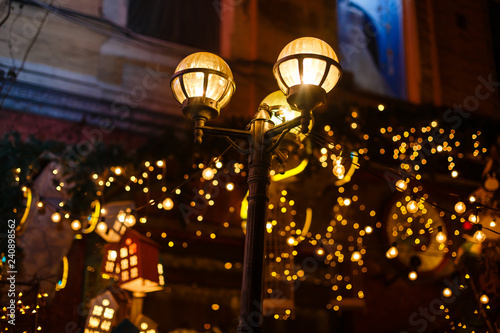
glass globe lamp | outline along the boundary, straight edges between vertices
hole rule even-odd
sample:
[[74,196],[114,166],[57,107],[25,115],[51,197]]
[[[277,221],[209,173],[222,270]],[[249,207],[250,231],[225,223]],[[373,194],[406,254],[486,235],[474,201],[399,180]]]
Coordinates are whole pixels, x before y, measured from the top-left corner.
[[[235,86],[232,73],[229,67],[225,61],[217,55],[206,52],[198,52],[188,56],[181,61],[177,67],[170,83],[173,94],[177,101],[181,104],[183,113],[188,117],[195,121],[195,127],[202,127],[206,121],[213,119],[219,116],[221,108],[227,105],[235,90]],[[201,130],[195,130],[195,142],[200,143],[202,134]]]
[[[273,69],[274,75],[282,92],[287,96],[288,103],[302,111],[302,116],[306,117],[317,107],[325,103],[327,93],[332,90],[339,80],[342,72],[337,55],[327,43],[317,38],[309,37],[304,37],[295,40],[286,45],[279,55]],[[307,133],[308,120],[304,119],[302,126],[302,132]]]
[[[263,99],[260,105],[262,106],[267,105],[267,109],[270,113],[271,118],[270,119],[274,124],[276,126],[280,125],[301,116],[301,113],[293,107],[288,104],[286,97],[280,89],[270,94]],[[280,145],[280,149],[283,149],[289,152],[298,148],[300,144],[306,137],[300,130],[298,127],[294,127],[287,133],[286,133],[284,138]],[[314,122],[313,116],[312,118],[311,116],[308,127],[308,132],[312,129]]]

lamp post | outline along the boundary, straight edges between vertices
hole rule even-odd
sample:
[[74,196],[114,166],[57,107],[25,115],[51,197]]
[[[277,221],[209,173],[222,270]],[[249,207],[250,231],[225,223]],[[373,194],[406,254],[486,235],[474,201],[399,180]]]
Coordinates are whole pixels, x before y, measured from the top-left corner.
[[171,86],[174,96],[181,105],[183,113],[195,122],[194,134],[196,143],[201,143],[203,134],[207,134],[225,137],[235,146],[233,139],[244,139],[248,141],[248,183],[249,189],[247,227],[245,242],[240,314],[238,332],[262,332],[262,285],[266,215],[268,199],[269,175],[274,151],[279,156],[284,157],[277,149],[280,142],[289,131],[300,125],[302,133],[308,133],[312,110],[326,102],[326,94],[336,85],[341,75],[341,69],[336,54],[328,44],[317,38],[306,37],[294,40],[282,50],[273,69],[274,75],[281,90],[285,95],[289,104],[299,110],[300,116],[277,125],[270,118],[275,115],[265,99],[259,107],[254,119],[249,123],[249,130],[239,130],[204,126],[206,122],[220,115],[220,109],[228,103],[235,90],[235,86],[230,68],[221,58],[211,53],[199,52],[190,55],[180,62],[171,80]]

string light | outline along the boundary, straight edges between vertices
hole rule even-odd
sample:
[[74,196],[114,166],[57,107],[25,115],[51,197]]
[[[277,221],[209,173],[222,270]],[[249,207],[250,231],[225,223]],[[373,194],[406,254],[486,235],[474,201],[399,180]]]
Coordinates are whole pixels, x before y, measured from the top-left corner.
[[442,291],[443,296],[447,297],[451,297],[452,295],[452,290],[450,288],[447,288],[443,289],[443,293]]
[[477,230],[474,234],[473,237],[476,242],[480,243],[485,242],[483,241],[487,239],[486,235],[482,230],[482,225],[478,224],[480,225],[477,225],[478,229]]
[[445,243],[447,241],[447,237],[445,233],[441,230],[443,229],[442,226],[439,226],[438,229],[438,233],[436,235],[436,241],[441,244]]
[[454,208],[457,214],[463,214],[466,210],[466,206],[464,202],[460,201],[455,204]]
[[412,281],[416,280],[418,277],[418,275],[416,271],[412,271],[408,274],[408,278]]
[[488,304],[489,302],[489,298],[486,294],[482,294],[480,297],[480,302],[483,304]]
[[408,212],[412,213],[412,214],[417,212],[418,210],[418,203],[414,200],[410,200],[407,205],[407,208]]
[[395,185],[397,190],[402,191],[402,192],[406,190],[407,188],[407,184],[405,180],[401,179],[397,181]]

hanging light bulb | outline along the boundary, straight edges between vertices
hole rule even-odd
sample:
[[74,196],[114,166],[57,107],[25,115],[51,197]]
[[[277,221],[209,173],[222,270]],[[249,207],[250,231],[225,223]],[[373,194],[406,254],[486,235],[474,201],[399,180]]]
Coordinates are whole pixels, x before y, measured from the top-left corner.
[[474,234],[473,237],[476,242],[481,243],[487,238],[485,233],[482,230],[482,225],[478,225],[478,229],[477,230]]
[[351,261],[354,262],[358,262],[361,258],[362,257],[360,252],[358,251],[356,251],[352,253],[351,257]]
[[445,233],[442,230],[442,226],[438,226],[438,233],[436,235],[436,241],[441,244],[445,243],[447,241],[447,237]]
[[54,212],[51,216],[51,220],[55,223],[56,223],[60,222],[62,218],[60,213],[58,211]]
[[479,219],[480,220],[478,215],[473,213],[469,215],[468,220],[470,222],[475,224],[479,223]]
[[450,288],[447,288],[443,289],[443,293],[442,291],[443,296],[447,297],[451,297],[452,295],[452,290]]
[[466,210],[466,206],[464,202],[460,201],[456,203],[454,207],[455,211],[459,214],[463,214]]
[[339,178],[340,179],[342,179],[344,177],[345,173],[345,168],[341,163],[341,158],[338,158],[335,162],[335,164],[333,168],[333,174]]
[[418,277],[418,275],[416,271],[412,271],[408,274],[408,278],[412,281],[416,280]]
[[398,251],[395,242],[388,250],[386,253],[386,257],[389,259],[393,259],[393,258],[397,257],[399,252]]
[[74,220],[71,224],[71,228],[76,231],[80,229],[81,227],[81,222],[78,220]]
[[407,188],[407,184],[405,180],[401,179],[397,181],[395,185],[397,190],[398,190],[402,192],[406,190]]
[[489,298],[486,294],[482,294],[480,297],[480,302],[483,304],[488,304],[489,302]]
[[407,205],[407,208],[408,212],[412,213],[412,214],[417,212],[418,210],[418,203],[414,200],[410,200]]
[[294,245],[295,241],[294,237],[290,237],[287,239],[287,243],[291,246]]
[[164,207],[162,208],[166,210],[170,210],[174,207],[174,203],[172,199],[168,197],[163,201],[162,206]]
[[202,176],[205,180],[209,180],[213,179],[216,172],[217,171],[209,167],[207,168],[205,168],[202,173]]
[[476,197],[473,195],[472,194],[469,198],[469,200],[472,204],[473,203],[476,201]]

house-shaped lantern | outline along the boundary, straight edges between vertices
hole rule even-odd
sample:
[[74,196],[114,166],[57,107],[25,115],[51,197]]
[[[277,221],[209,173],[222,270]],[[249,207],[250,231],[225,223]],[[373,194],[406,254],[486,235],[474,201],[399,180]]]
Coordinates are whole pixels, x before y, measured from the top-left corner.
[[[116,266],[118,266],[119,276],[119,281],[121,288],[138,293],[144,293],[151,292],[163,289],[164,282],[163,273],[163,267],[159,263],[159,245],[136,231],[132,229],[128,229],[120,241],[116,259]],[[114,257],[111,254],[110,258]],[[117,271],[115,266],[115,272]]]
[[84,333],[99,333],[110,332],[115,323],[115,319],[118,308],[118,304],[110,291],[109,290],[105,292],[100,294],[90,301],[90,305],[89,312],[85,326]]
[[101,221],[97,224],[96,231],[102,238],[108,242],[119,242],[121,238],[127,229],[126,220],[127,214],[135,209],[135,201],[120,201],[118,202],[112,202],[104,205],[101,211]]

